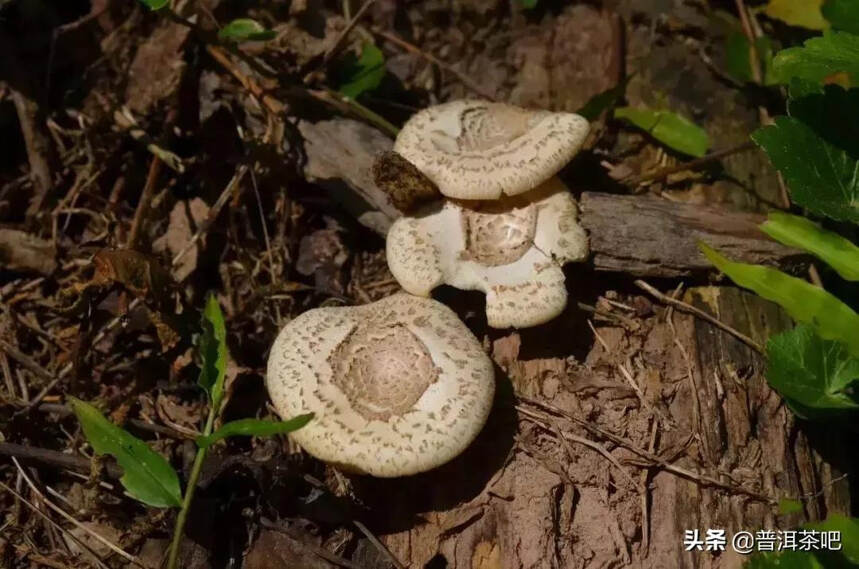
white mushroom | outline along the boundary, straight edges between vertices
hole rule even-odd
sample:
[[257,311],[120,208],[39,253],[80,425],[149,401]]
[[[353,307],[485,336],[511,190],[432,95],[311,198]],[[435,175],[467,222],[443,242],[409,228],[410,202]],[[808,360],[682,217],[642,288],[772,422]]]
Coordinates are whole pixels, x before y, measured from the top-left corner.
[[580,149],[589,131],[588,120],[576,114],[524,109],[511,105],[473,100],[459,100],[424,109],[412,116],[399,133],[393,150],[413,164],[431,180],[445,196],[461,199],[495,199],[527,192],[556,174]]
[[290,322],[278,335],[268,360],[267,387],[279,415],[289,417],[311,412],[316,415],[308,425],[290,435],[311,455],[350,471],[382,477],[394,477],[415,474],[437,467],[461,453],[479,433],[490,411],[494,393],[494,370],[480,343],[449,308],[433,300],[400,293],[364,306],[319,308],[307,311]]
[[406,292],[426,297],[436,287],[444,283],[465,290],[480,290],[486,292],[486,312],[489,325],[495,328],[536,326],[552,319],[564,310],[567,300],[562,264],[585,259],[588,252],[586,233],[577,222],[577,208],[575,200],[558,178],[554,177],[530,193],[491,202],[459,202],[450,200],[418,215],[399,218],[392,226],[387,237],[387,262],[392,273]]

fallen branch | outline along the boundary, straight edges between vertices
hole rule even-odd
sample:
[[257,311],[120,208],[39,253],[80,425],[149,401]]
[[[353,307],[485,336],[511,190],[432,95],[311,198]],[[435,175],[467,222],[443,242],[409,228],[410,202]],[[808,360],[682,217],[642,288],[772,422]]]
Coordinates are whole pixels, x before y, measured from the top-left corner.
[[689,203],[679,203],[652,196],[617,195],[585,191],[580,198],[581,209],[580,222],[588,232],[594,265],[597,270],[622,272],[630,275],[648,277],[678,277],[713,271],[712,266],[697,247],[697,242],[702,241],[738,261],[757,264],[782,265],[808,258],[799,251],[775,242],[758,229],[765,219],[763,215]]

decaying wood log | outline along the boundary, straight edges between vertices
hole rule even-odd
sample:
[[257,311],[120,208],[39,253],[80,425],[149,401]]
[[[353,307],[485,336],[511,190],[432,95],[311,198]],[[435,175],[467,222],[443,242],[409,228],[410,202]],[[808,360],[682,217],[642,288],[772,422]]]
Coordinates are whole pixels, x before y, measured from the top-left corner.
[[[705,321],[686,315],[674,314],[677,339],[688,350],[689,372],[669,407],[672,416],[683,417],[681,431],[694,433],[696,440],[679,464],[694,460],[703,468],[727,473],[736,484],[757,486],[763,493],[779,498],[802,498],[803,511],[781,517],[773,507],[737,496],[726,497],[723,493],[682,480],[667,481],[664,474],[657,475],[653,482],[669,482],[654,485],[653,502],[669,504],[670,515],[663,520],[663,530],[679,537],[688,529],[725,528],[729,536],[740,530],[791,529],[809,519],[821,519],[834,512],[846,514],[850,511],[849,486],[836,467],[820,457],[827,444],[821,444],[814,427],[800,424],[778,394],[765,382],[765,358],[738,340]],[[685,300],[763,344],[769,336],[791,327],[790,318],[774,304],[733,287],[701,287],[688,291]],[[668,543],[661,553],[667,567],[739,567],[743,560],[724,555],[720,558],[687,552]],[[699,410],[699,418],[694,417],[696,406]],[[672,444],[669,436],[663,444]],[[840,456],[848,454],[843,447]]]
[[378,188],[373,180],[372,169],[376,156],[392,149],[393,141],[378,130],[360,122],[348,119],[334,119],[315,123],[300,121],[298,127],[305,141],[305,152],[307,159],[304,170],[306,178],[321,185],[348,211],[364,225],[382,235],[386,234],[391,224],[400,214],[382,190]]
[[581,197],[581,222],[589,233],[594,265],[597,270],[618,271],[640,276],[663,277],[685,276],[697,271],[710,269],[711,265],[697,248],[697,241],[704,241],[732,259],[750,263],[781,264],[800,257],[800,252],[769,239],[757,226],[766,218],[758,214],[732,211],[721,208],[674,202],[650,196],[613,195],[586,191]]
[[[404,480],[356,481],[355,491],[374,512],[375,530],[405,566],[459,569],[546,569],[562,567],[599,567],[739,569],[747,558],[732,553],[686,552],[683,546],[684,530],[724,529],[728,538],[739,530],[787,529],[834,512],[849,512],[849,494],[835,467],[826,463],[794,416],[765,381],[763,357],[731,335],[688,314],[658,309],[654,315],[634,321],[637,326],[597,325],[595,345],[580,362],[571,357],[574,332],[588,325],[570,315],[538,328],[500,336],[486,331],[499,371],[499,394],[489,423],[474,445],[455,461],[438,470]],[[773,304],[731,287],[693,288],[685,299],[759,341],[789,325],[789,318]],[[803,512],[779,516],[777,502],[784,498],[801,499]],[[545,354],[546,346],[562,338],[556,354]]]
[[[756,227],[765,219],[762,215],[693,204],[673,202],[656,197],[584,192],[580,199],[580,222],[588,230],[594,266],[597,270],[622,272],[638,276],[659,277],[677,277],[711,269],[710,265],[697,248],[697,240],[704,241],[733,259],[747,262],[782,265],[798,260],[800,252],[774,242]],[[390,138],[368,125],[350,119],[335,119],[316,123],[300,122],[299,128],[305,140],[306,163],[305,172],[307,178],[320,184],[364,225],[383,235],[400,213],[392,204],[386,193],[376,186],[371,171],[375,158],[392,147]]]

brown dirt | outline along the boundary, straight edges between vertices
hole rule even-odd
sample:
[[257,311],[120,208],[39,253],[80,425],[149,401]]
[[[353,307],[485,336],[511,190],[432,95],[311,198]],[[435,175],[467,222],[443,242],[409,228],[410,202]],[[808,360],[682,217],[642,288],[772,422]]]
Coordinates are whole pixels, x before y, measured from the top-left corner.
[[[162,562],[176,513],[144,507],[123,495],[111,461],[90,475],[89,448],[64,402],[68,395],[96,402],[116,421],[163,453],[186,480],[207,402],[196,385],[195,341],[205,294],[214,292],[226,315],[231,360],[223,420],[272,416],[263,382],[267,350],[282,325],[313,307],[363,304],[400,290],[385,265],[383,234],[399,212],[372,180],[372,158],[392,146],[385,125],[334,96],[339,60],[373,40],[386,56],[386,79],[360,102],[395,126],[426,105],[482,92],[497,100],[558,110],[576,111],[593,96],[629,77],[627,104],[671,107],[706,127],[717,150],[741,143],[760,121],[759,92],[735,87],[720,75],[725,32],[717,9],[696,1],[541,2],[528,12],[516,0],[376,1],[352,33],[337,44],[348,21],[340,1],[191,2],[184,8],[200,29],[192,30],[129,0],[0,0],[0,132],[4,141],[0,174],[0,479],[59,524],[54,526],[4,489],[1,493],[0,567],[136,567],[93,544],[96,559],[67,542],[71,527],[25,484],[24,473],[54,502],[152,568]],[[609,276],[584,263],[567,270],[572,304],[555,322],[515,333],[486,328],[481,296],[444,288],[438,292],[480,338],[497,365],[499,393],[490,422],[469,451],[439,470],[401,481],[348,477],[305,456],[285,438],[229,440],[208,457],[184,541],[182,567],[195,569],[290,567],[388,569],[392,554],[404,567],[438,569],[740,567],[739,556],[682,552],[683,529],[787,527],[850,507],[838,444],[798,423],[763,380],[763,360],[745,345],[706,323],[652,305],[622,269]],[[587,148],[561,175],[574,192],[648,193],[677,201],[759,211],[780,199],[777,181],[763,154],[748,152],[632,188],[617,182],[679,161],[646,137],[602,115]],[[700,287],[687,298],[759,340],[788,322],[773,306],[732,289]],[[212,41],[217,24],[252,16],[278,34],[271,42],[248,42],[230,50]],[[768,500],[802,496],[804,511],[782,517]],[[324,55],[337,45],[340,50],[328,66]],[[656,283],[669,291],[677,281]]]

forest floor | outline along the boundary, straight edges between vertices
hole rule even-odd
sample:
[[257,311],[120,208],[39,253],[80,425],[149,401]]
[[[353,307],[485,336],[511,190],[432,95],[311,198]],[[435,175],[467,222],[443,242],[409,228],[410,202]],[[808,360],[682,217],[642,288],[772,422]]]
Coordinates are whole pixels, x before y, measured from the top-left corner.
[[[91,476],[91,452],[64,398],[89,400],[169,459],[185,480],[208,404],[197,383],[196,339],[205,296],[212,291],[225,312],[229,353],[224,420],[274,416],[264,385],[266,357],[275,335],[291,318],[314,307],[365,304],[400,290],[385,264],[384,233],[398,213],[378,192],[368,171],[375,153],[390,149],[393,129],[427,105],[474,96],[558,111],[577,111],[596,95],[616,87],[626,106],[672,109],[708,131],[711,151],[729,150],[690,169],[673,168],[686,159],[602,112],[584,151],[560,175],[573,191],[655,198],[687,206],[757,213],[783,204],[784,190],[764,155],[744,143],[761,122],[783,110],[769,93],[732,78],[725,49],[732,34],[744,32],[734,3],[688,0],[540,1],[532,9],[515,0],[377,1],[362,11],[357,1],[272,0],[175,2],[174,10],[195,23],[192,27],[132,0],[2,0],[0,6],[0,342],[0,567],[162,567],[175,520],[174,511],[144,507],[123,494],[110,460]],[[588,263],[567,266],[571,305],[553,323],[520,332],[487,328],[481,295],[444,288],[438,292],[483,343],[498,367],[499,394],[487,427],[468,452],[439,470],[398,481],[346,476],[302,454],[284,438],[233,438],[207,456],[183,545],[183,568],[476,568],[740,567],[740,555],[684,552],[684,529],[786,527],[848,504],[837,475],[762,379],[763,361],[753,348],[643,291],[623,263],[606,272]],[[747,307],[733,325],[759,340],[788,321],[772,307],[734,289],[710,288],[708,271],[654,272],[649,284],[725,318],[719,307]],[[337,93],[367,43],[380,47],[385,76],[354,103]],[[219,41],[214,30],[239,17],[251,17],[276,33],[273,39],[230,45]],[[799,495],[815,496],[798,515],[780,516],[775,503]],[[751,23],[774,36],[796,33],[762,17]],[[93,531],[129,554],[131,562],[92,537]],[[50,501],[79,523],[70,522],[45,504]]]

